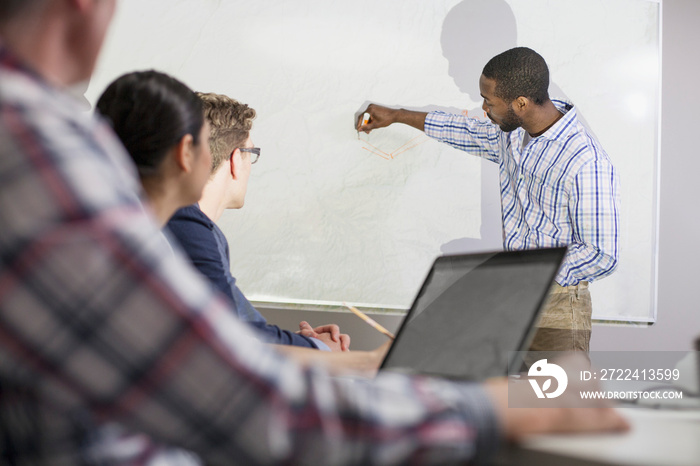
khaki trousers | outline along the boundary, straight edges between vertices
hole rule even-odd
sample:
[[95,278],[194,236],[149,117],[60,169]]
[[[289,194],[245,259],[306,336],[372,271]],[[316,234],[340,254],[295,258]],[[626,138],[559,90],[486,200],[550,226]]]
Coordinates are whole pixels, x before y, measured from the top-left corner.
[[556,283],[552,286],[548,299],[537,326],[537,330],[529,350],[534,351],[578,351],[588,353],[590,348],[592,304],[587,282],[580,282],[579,284],[565,287],[560,286]]

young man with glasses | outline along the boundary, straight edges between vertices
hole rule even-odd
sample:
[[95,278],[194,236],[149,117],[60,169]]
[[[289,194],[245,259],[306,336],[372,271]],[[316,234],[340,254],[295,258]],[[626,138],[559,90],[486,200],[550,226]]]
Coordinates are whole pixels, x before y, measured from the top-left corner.
[[245,297],[236,284],[236,280],[231,273],[228,242],[216,222],[226,209],[237,209],[243,207],[252,164],[256,163],[260,155],[260,148],[253,146],[250,136],[255,110],[226,96],[210,93],[200,93],[211,128],[210,144],[212,153],[212,172],[199,203],[182,208],[175,213],[168,223],[168,228],[198,270],[234,302],[239,318],[249,323],[263,333],[264,340],[272,343],[347,352],[350,341],[349,335],[341,334],[337,325],[327,325],[314,328],[302,321],[298,333],[281,329],[275,325],[270,325]]

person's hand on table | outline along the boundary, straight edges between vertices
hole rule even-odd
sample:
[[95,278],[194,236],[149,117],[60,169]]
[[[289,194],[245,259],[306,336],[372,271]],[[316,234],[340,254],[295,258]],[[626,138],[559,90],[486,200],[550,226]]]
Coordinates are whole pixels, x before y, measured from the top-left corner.
[[335,324],[322,325],[314,328],[306,321],[302,321],[299,325],[299,333],[304,336],[317,339],[329,346],[332,351],[349,351],[350,341],[351,340],[349,335],[340,333],[339,326]]
[[629,424],[613,407],[608,400],[581,399],[580,392],[601,390],[597,381],[581,381],[577,375],[579,371],[589,368],[588,360],[581,355],[573,355],[561,360],[553,362],[561,366],[570,377],[566,390],[558,398],[544,399],[537,399],[533,389],[527,380],[509,381],[505,378],[488,380],[484,385],[487,392],[491,398],[506,438],[512,441],[516,441],[528,435],[546,433],[617,431],[629,430]]

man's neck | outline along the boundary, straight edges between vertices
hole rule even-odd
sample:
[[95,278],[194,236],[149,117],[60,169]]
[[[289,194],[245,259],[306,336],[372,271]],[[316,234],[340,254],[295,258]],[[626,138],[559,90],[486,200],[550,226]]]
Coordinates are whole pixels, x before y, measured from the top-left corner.
[[531,137],[535,138],[543,134],[553,126],[563,115],[556,107],[550,99],[546,103],[541,106],[536,107],[528,121],[523,123],[522,128],[528,132]]
[[202,196],[199,202],[201,211],[214,222],[217,222],[222,215],[227,206],[227,191],[230,187],[229,179],[230,175],[229,171],[225,169],[219,169],[207,183],[204,188]]

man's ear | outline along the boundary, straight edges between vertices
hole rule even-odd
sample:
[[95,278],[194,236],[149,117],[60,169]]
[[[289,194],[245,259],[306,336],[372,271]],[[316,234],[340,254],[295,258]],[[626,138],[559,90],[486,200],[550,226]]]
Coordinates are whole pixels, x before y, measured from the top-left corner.
[[242,154],[239,148],[236,148],[233,152],[230,158],[230,171],[231,175],[234,180],[240,178],[240,172],[242,165]]
[[512,105],[514,110],[521,113],[527,109],[530,103],[529,99],[523,96],[519,96],[513,101]]
[[175,161],[177,166],[184,172],[190,172],[193,168],[195,161],[195,154],[193,148],[193,139],[192,135],[188,134],[181,138],[175,147]]

